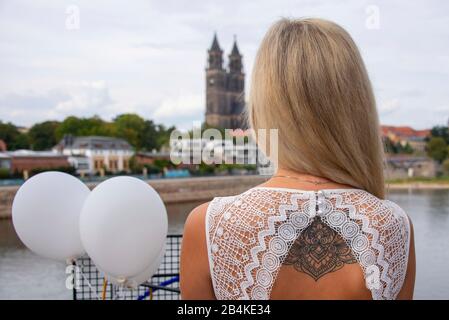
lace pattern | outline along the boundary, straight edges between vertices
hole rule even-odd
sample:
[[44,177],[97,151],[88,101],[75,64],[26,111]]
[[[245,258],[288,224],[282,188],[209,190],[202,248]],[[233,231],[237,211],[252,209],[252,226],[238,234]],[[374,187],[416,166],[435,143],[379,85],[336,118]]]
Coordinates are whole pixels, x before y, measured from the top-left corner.
[[353,253],[364,273],[367,288],[371,291],[373,299],[395,299],[402,287],[407,267],[410,231],[408,218],[400,207],[388,200],[381,200],[363,190],[351,189],[339,189],[315,191],[304,191],[288,189],[255,187],[238,196],[215,198],[209,205],[206,217],[206,233],[211,277],[217,299],[269,299],[272,287],[281,266],[295,240],[311,223],[315,217],[320,217],[324,223],[341,235]]

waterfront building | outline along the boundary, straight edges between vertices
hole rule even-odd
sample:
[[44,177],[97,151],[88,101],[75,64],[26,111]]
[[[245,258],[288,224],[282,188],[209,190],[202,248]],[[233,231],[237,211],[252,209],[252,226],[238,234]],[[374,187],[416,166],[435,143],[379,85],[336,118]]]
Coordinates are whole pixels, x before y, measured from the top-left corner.
[[8,169],[10,173],[21,174],[25,172],[31,173],[33,170],[69,168],[71,166],[66,155],[59,154],[55,152],[51,151],[16,150],[12,151],[0,152],[0,168]]
[[111,137],[97,136],[88,136],[74,137],[67,134],[53,149],[54,151],[69,157],[69,160],[76,169],[78,174],[95,174],[104,170],[113,173],[122,171],[126,172],[130,172],[129,162],[134,153],[132,146],[128,142],[123,139]]

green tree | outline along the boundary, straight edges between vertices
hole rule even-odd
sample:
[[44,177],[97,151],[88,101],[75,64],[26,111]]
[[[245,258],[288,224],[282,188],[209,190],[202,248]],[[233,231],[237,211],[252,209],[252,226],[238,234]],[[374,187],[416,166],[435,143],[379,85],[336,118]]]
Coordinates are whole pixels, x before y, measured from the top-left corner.
[[80,118],[73,116],[69,116],[59,125],[56,131],[56,137],[58,141],[65,135],[70,134],[74,136],[115,136],[115,129],[114,125],[103,120],[99,117],[95,116],[88,118]]
[[114,119],[113,122],[115,126],[115,135],[126,140],[137,150],[143,149],[144,144],[145,128],[146,130],[145,120],[136,114],[121,114]]
[[431,129],[431,137],[440,137],[444,139],[447,144],[449,144],[449,130],[447,126],[436,126]]
[[46,150],[50,149],[57,144],[58,141],[56,135],[56,131],[60,123],[56,121],[47,121],[40,123],[36,124],[31,127],[28,133],[30,145],[33,150]]
[[448,146],[444,138],[440,137],[432,137],[429,141],[427,145],[427,154],[433,159],[441,163],[445,160],[448,154]]
[[159,149],[163,146],[167,146],[169,143],[171,133],[176,129],[175,126],[173,126],[166,128],[164,125],[160,124],[156,126],[156,131],[155,142],[153,143],[156,145],[152,148]]
[[138,150],[144,150],[151,151],[155,149],[159,150],[164,145],[168,144],[171,132],[176,128],[172,126],[167,128],[161,124],[156,124],[151,120],[146,120],[135,114],[123,114],[116,117],[113,122],[115,126],[115,135],[128,141]]
[[26,149],[29,148],[29,144],[28,137],[26,134],[20,132],[17,127],[13,124],[9,122],[4,124],[1,120],[0,123],[0,139],[6,143],[8,150]]
[[384,137],[383,141],[384,145],[384,148],[386,153],[395,154],[398,152],[397,147],[392,141],[389,137]]

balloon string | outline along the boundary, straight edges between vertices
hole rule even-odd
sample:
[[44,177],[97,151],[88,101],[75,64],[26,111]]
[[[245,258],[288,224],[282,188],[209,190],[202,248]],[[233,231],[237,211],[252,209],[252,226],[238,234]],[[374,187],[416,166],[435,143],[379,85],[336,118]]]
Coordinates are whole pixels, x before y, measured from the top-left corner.
[[106,299],[106,295],[107,281],[106,276],[103,280],[102,293],[102,300],[105,300]]
[[91,285],[91,284],[88,279],[83,272],[80,272],[81,275],[86,282],[88,286],[92,292],[95,296],[97,300],[100,300],[100,296],[99,298],[97,290]]

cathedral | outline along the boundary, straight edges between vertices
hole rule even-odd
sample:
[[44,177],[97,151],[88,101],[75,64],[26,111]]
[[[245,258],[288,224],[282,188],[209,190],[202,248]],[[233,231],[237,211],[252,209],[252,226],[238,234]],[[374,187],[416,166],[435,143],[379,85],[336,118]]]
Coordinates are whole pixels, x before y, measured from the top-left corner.
[[238,129],[246,129],[246,125],[243,114],[245,103],[244,85],[245,75],[243,71],[242,57],[237,46],[236,38],[234,41],[233,47],[228,57],[228,68],[223,68],[223,51],[220,47],[215,33],[211,47],[208,51],[208,63],[206,69],[206,125],[217,128]]

